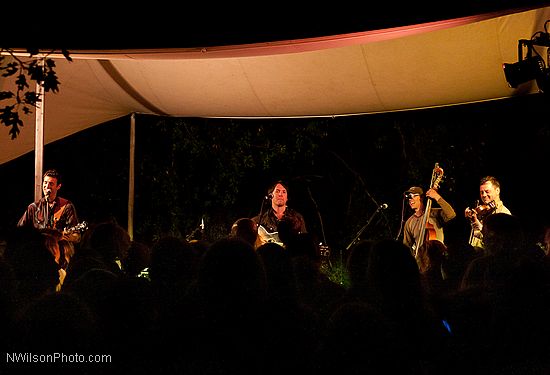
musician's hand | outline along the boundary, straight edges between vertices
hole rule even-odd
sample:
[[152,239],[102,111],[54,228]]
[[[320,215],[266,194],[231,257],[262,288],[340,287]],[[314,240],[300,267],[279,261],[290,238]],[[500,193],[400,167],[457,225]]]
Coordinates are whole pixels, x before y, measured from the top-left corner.
[[483,226],[475,213],[474,214],[470,219],[471,221],[471,225],[474,230],[481,231],[483,227]]
[[477,231],[479,231],[481,232],[483,228],[483,226],[480,221],[476,219],[476,220],[472,222],[472,228]]
[[59,281],[57,285],[56,286],[56,292],[60,292],[66,276],[66,271],[62,268],[61,267],[58,271],[59,277]]
[[438,201],[441,197],[441,195],[434,189],[430,188],[426,193],[426,196],[435,200],[436,201]]
[[71,232],[73,233],[63,233],[62,238],[62,240],[75,243],[79,242],[81,237],[80,233],[76,232]]

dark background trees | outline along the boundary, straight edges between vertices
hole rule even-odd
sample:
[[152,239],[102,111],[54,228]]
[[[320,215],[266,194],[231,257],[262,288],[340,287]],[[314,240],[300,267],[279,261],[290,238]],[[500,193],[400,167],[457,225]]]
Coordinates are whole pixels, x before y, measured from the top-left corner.
[[[149,243],[167,232],[184,237],[192,232],[204,218],[206,238],[214,239],[227,234],[232,223],[240,217],[251,217],[259,212],[268,186],[277,179],[285,179],[289,185],[289,204],[304,214],[310,230],[337,250],[344,249],[381,203],[388,203],[389,209],[377,215],[363,234],[362,238],[397,237],[401,223],[410,213],[403,201],[403,191],[413,184],[428,187],[434,163],[438,162],[445,172],[440,192],[454,207],[459,217],[449,224],[446,233],[449,242],[466,242],[470,230],[462,212],[478,198],[478,181],[484,175],[494,175],[502,182],[502,198],[511,211],[522,219],[535,240],[548,220],[549,205],[544,196],[550,158],[550,130],[546,115],[547,97],[542,94],[527,97],[452,107],[385,114],[329,118],[250,120],[171,118],[136,115],[136,185],[134,231],[136,239]],[[65,178],[61,194],[75,202],[81,220],[96,222],[111,217],[126,226],[127,214],[129,139],[129,116],[84,131],[46,146],[44,154],[44,168],[58,168]],[[33,197],[34,155],[31,153],[0,166],[5,189],[4,209],[0,221],[1,234],[13,227]]]

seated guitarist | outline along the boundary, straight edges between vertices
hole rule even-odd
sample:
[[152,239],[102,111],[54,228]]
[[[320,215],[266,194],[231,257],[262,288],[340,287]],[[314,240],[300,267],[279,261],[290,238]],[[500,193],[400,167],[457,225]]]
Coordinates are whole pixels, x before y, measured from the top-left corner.
[[[284,223],[284,234],[286,235],[288,231],[295,234],[303,233],[307,233],[305,221],[302,215],[295,210],[287,206],[288,196],[288,189],[286,184],[282,181],[278,181],[269,189],[267,198],[270,198],[271,206],[264,212],[252,218],[254,222],[265,229],[269,233],[274,233],[279,231],[279,224]],[[279,235],[274,242],[281,242],[283,238],[279,239]],[[287,223],[292,223],[292,228],[288,228]],[[268,239],[264,239],[264,242],[268,242]]]
[[17,224],[18,227],[28,226],[32,226],[39,230],[56,230],[60,232],[63,240],[75,243],[80,242],[80,233],[76,231],[69,233],[64,233],[64,229],[75,227],[79,222],[75,207],[72,202],[59,196],[58,192],[62,185],[60,174],[55,169],[51,169],[44,172],[42,187],[44,196],[37,201],[30,204],[29,205]]
[[[423,218],[426,205],[424,198],[424,193],[422,188],[417,186],[413,186],[404,193],[405,197],[408,201],[410,208],[415,211],[406,221],[404,227],[404,234],[403,243],[411,248],[413,255],[416,253],[415,246],[418,242],[423,223]],[[431,208],[425,231],[425,240],[430,240],[435,239],[444,243],[444,239],[443,226],[452,219],[457,216],[452,206],[442,198],[440,194],[434,189],[429,189],[425,195],[427,197],[438,203],[439,208]]]

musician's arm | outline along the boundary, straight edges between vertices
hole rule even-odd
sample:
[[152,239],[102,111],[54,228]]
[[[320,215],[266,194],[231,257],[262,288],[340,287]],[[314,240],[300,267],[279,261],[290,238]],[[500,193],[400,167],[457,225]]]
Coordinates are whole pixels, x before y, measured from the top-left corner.
[[33,218],[37,208],[35,204],[31,203],[27,208],[20,219],[19,220],[17,224],[17,227],[21,227],[29,225],[31,226],[35,223],[33,223]]
[[442,209],[441,211],[444,222],[447,222],[451,220],[456,217],[456,213],[452,206],[443,198],[440,196],[437,202]]
[[406,246],[411,247],[414,243],[414,238],[410,229],[408,225],[407,226],[408,222],[406,222],[404,228],[404,233],[403,242]]
[[[68,203],[65,212],[66,218],[65,222],[66,224],[65,228],[71,228],[77,226],[79,222],[75,207],[72,203]],[[63,233],[63,239],[70,242],[76,243],[80,242],[81,238],[80,232],[77,231],[69,233]]]
[[62,239],[73,243],[79,243],[81,239],[81,234],[77,232],[72,232],[74,233],[63,234]]
[[471,222],[471,225],[474,230],[482,233],[483,225],[479,219],[478,219],[476,215]]
[[78,216],[76,212],[76,210],[73,204],[68,202],[65,212],[66,217],[65,221],[66,227],[72,227],[76,226],[79,222]]
[[305,220],[301,214],[297,214],[297,217],[300,223],[300,233],[307,233],[306,224],[305,225]]

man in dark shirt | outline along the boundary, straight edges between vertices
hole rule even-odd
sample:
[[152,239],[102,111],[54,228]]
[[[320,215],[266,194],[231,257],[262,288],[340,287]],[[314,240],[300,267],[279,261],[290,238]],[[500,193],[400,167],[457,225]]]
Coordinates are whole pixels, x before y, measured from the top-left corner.
[[[72,202],[59,196],[58,192],[62,185],[59,173],[52,168],[44,173],[42,187],[44,196],[39,200],[30,204],[29,205],[17,224],[18,227],[31,226],[39,230],[54,229],[63,232],[64,230],[74,228],[79,222],[75,207]],[[69,233],[65,233],[64,239],[74,243],[80,241],[80,234],[76,231]]]
[[286,184],[281,181],[277,181],[269,191],[269,196],[271,203],[271,207],[264,212],[251,219],[259,226],[259,236],[266,242],[276,242],[280,243],[284,241],[285,236],[307,232],[304,218],[299,212],[287,206],[288,196],[288,190]]

